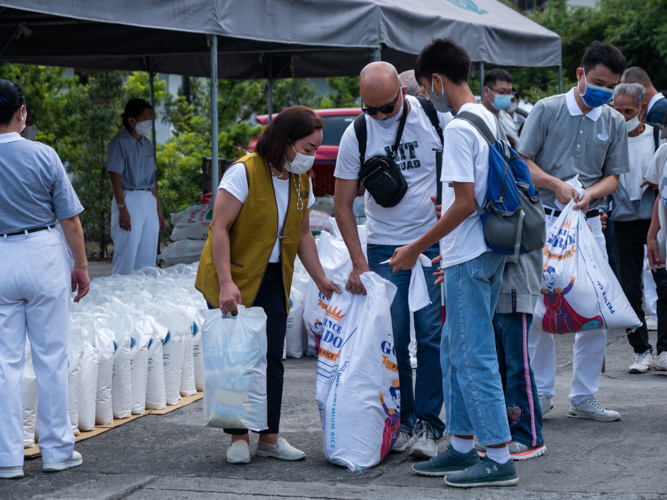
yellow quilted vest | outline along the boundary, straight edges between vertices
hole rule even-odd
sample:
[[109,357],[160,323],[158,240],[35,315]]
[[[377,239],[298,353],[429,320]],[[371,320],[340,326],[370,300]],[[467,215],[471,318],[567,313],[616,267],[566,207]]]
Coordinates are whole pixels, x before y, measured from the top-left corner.
[[[281,257],[287,311],[289,315],[289,296],[302,225],[308,213],[307,207],[309,195],[309,179],[307,174],[301,174],[302,191],[298,195],[303,201],[303,210],[297,210],[296,175],[290,173],[289,197],[288,208],[282,233],[278,235],[278,210],[273,186],[271,170],[265,160],[256,153],[252,153],[238,160],[245,164],[249,186],[248,196],[236,220],[230,229],[230,255],[232,279],[242,294],[242,304],[246,307],[251,307],[255,300],[275,243],[280,235]],[[219,308],[220,286],[212,251],[212,223],[208,231],[208,238],[201,256],[195,286],[204,296],[209,303]]]

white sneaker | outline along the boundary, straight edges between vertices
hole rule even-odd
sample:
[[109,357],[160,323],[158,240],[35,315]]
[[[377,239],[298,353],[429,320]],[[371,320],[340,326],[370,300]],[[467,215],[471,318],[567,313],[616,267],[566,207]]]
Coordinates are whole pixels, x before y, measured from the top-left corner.
[[598,402],[596,398],[592,397],[575,406],[571,404],[570,409],[568,413],[568,417],[589,419],[601,421],[613,421],[620,420],[621,416],[617,411],[608,410]]
[[662,351],[653,361],[653,370],[660,371],[667,371],[667,351]]
[[634,363],[628,368],[629,373],[638,374],[642,373],[646,373],[653,365],[653,356],[650,350],[648,350],[645,352],[640,354],[636,354],[636,358]]
[[0,467],[0,479],[14,479],[23,478],[24,476],[23,466],[13,466],[11,467]]
[[266,443],[259,439],[256,456],[277,458],[282,460],[295,461],[305,459],[307,455],[302,451],[297,449],[290,445],[284,438],[280,437],[277,442],[273,445]]
[[396,453],[402,452],[406,450],[409,446],[411,442],[412,435],[404,431],[400,431],[399,436],[392,447],[391,452]]
[[72,456],[69,460],[64,461],[55,463],[44,463],[42,471],[45,472],[58,472],[82,465],[82,457],[80,453],[76,451],[73,451]]
[[437,444],[434,435],[433,429],[429,423],[421,421],[411,445],[410,456],[416,458],[427,460],[437,456],[438,452]]
[[542,416],[544,416],[553,410],[556,407],[552,401],[552,397],[545,395],[539,395],[538,398],[542,413]]
[[226,456],[227,462],[233,464],[246,464],[250,463],[250,455],[248,442],[244,440],[238,440],[231,444],[227,451]]

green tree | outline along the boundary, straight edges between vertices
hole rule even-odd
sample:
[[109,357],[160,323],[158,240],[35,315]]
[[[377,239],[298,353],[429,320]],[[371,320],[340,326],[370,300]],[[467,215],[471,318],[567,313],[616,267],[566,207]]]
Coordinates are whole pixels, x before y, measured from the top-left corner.
[[[327,83],[332,90],[328,92],[326,97],[322,101],[323,107],[343,108],[348,107],[356,107],[360,106],[360,100],[359,77],[333,77],[327,79]],[[325,100],[330,106],[323,105]]]

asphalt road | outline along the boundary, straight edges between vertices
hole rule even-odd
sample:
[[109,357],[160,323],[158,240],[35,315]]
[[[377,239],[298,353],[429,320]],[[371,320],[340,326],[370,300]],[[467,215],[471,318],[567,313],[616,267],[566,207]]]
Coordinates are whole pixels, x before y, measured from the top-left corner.
[[[163,416],[151,414],[76,445],[85,460],[81,467],[57,474],[42,474],[40,458],[26,462],[26,479],[0,482],[0,499],[176,499],[288,499],[447,499],[541,498],[557,500],[603,498],[608,500],[667,498],[667,475],[665,445],[667,434],[667,376],[656,373],[629,375],[626,369],[634,357],[622,332],[609,333],[605,373],[602,377],[599,399],[610,408],[622,412],[622,421],[607,423],[567,418],[569,384],[571,377],[571,336],[557,337],[558,365],[556,409],[546,417],[543,431],[548,450],[545,456],[516,464],[521,478],[518,487],[462,491],[447,488],[441,479],[419,477],[411,471],[412,460],[404,454],[391,454],[383,464],[362,473],[353,473],[327,462],[322,453],[321,427],[314,396],[316,362],[313,358],[291,359],[286,362],[286,379],[281,433],[293,444],[307,453],[307,461],[292,463],[254,456],[250,466],[227,465],[224,455],[230,439],[219,430],[204,427],[201,401]],[[251,442],[251,454],[257,444],[255,435]]]

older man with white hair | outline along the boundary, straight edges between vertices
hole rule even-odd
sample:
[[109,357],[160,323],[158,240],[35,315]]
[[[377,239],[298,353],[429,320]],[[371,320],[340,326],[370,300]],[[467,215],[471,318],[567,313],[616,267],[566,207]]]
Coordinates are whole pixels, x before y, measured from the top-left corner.
[[[360,89],[364,104],[364,114],[346,130],[341,141],[336,167],[335,208],[336,219],[354,264],[346,288],[353,293],[366,293],[359,277],[364,272],[373,271],[395,284],[398,290],[391,308],[392,325],[401,391],[401,431],[392,449],[397,452],[411,449],[411,455],[420,458],[431,458],[437,454],[436,440],[442,436],[445,425],[439,417],[443,402],[440,356],[440,341],[442,325],[440,288],[431,276],[434,268],[424,268],[431,304],[414,313],[418,362],[414,395],[408,347],[410,340],[410,313],[407,299],[412,271],[401,271],[394,275],[386,263],[392,256],[395,249],[417,240],[437,222],[431,198],[437,191],[437,161],[441,159],[442,140],[435,126],[442,131],[451,118],[450,114],[438,113],[428,100],[407,95],[407,88],[401,84],[395,67],[385,62],[375,62],[365,66],[360,75]],[[391,207],[366,192],[367,240],[367,259],[362,250],[352,207],[359,184],[362,166],[379,156],[391,159],[397,165],[393,173],[404,186],[401,175],[408,186],[402,197],[398,194]],[[430,260],[439,255],[438,244],[424,252]]]
[[655,361],[645,320],[642,291],[644,251],[652,216],[655,194],[648,181],[652,180],[657,184],[658,172],[651,176],[648,172],[659,143],[652,126],[641,121],[645,120],[648,105],[644,85],[637,83],[625,83],[617,86],[614,93],[614,108],[624,116],[628,138],[628,151],[631,172],[620,175],[618,190],[611,196],[611,212],[610,219],[614,221],[613,242],[619,281],[632,307],[643,324],[634,331],[628,331],[628,340],[635,353],[635,360],[627,370],[631,373],[638,374],[645,373],[655,365],[656,369],[667,370],[667,270],[659,269],[652,274],[658,290],[658,324],[657,355]]

